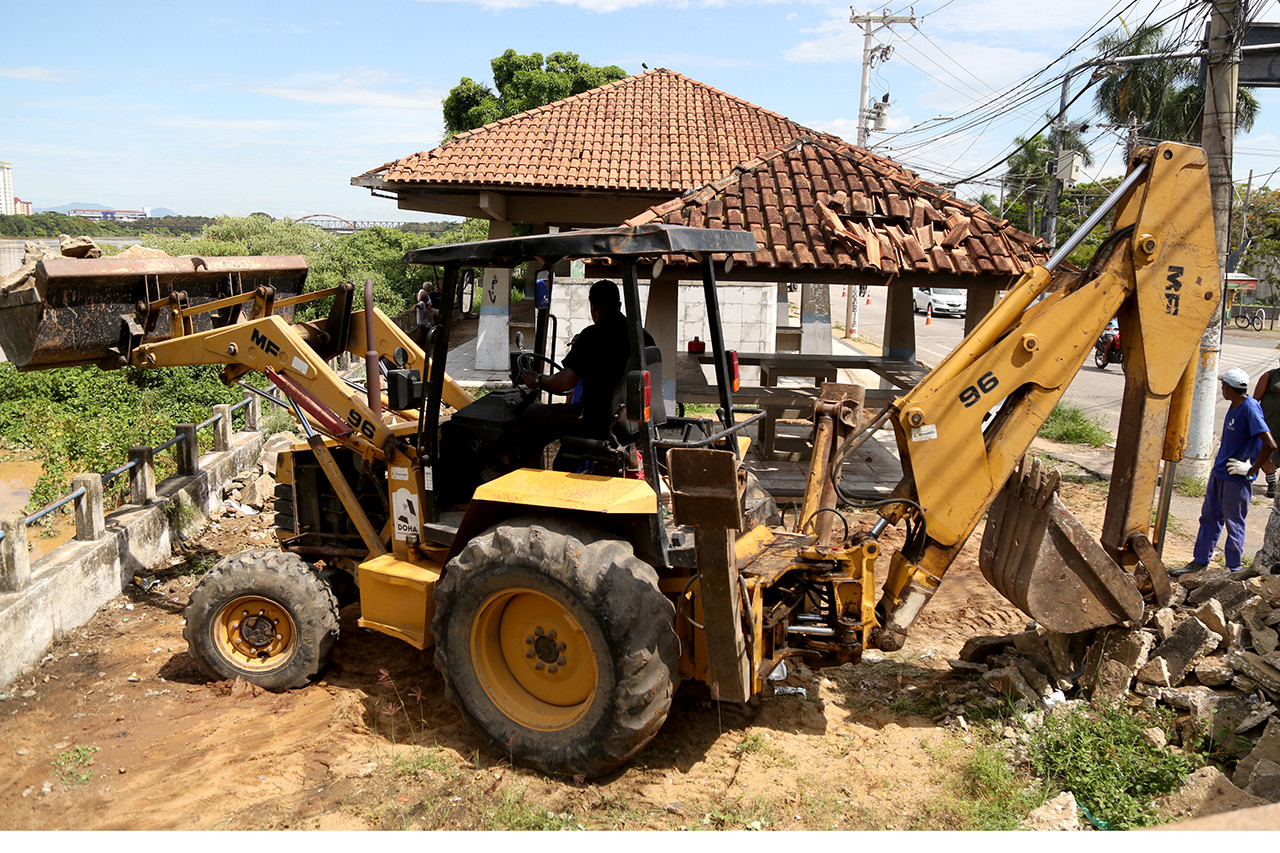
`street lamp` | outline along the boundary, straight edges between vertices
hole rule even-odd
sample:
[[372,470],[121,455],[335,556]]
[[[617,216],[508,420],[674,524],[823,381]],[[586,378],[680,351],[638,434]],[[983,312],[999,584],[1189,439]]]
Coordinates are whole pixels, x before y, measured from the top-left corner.
[[949,115],[938,115],[918,123],[902,131],[891,135],[867,148],[870,151],[880,147],[899,136],[912,132],[926,125],[938,122],[954,120],[954,117]]

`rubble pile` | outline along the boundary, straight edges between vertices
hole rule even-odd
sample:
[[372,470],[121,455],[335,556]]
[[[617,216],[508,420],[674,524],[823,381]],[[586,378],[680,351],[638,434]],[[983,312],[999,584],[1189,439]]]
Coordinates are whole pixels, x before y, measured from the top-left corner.
[[214,510],[214,516],[247,517],[255,515],[269,507],[269,502],[273,499],[276,483],[277,459],[279,451],[287,449],[300,440],[298,436],[287,432],[273,434],[264,442],[263,449],[255,465],[226,483],[223,490],[224,502]]
[[[0,294],[35,286],[36,281],[36,267],[40,260],[60,257],[94,259],[104,257],[101,248],[88,236],[73,237],[64,234],[59,236],[59,250],[55,251],[46,243],[38,241],[25,241],[22,264],[16,270],[0,278]],[[145,257],[168,257],[162,250],[132,245],[116,256],[126,258]]]
[[1149,707],[1165,706],[1178,712],[1176,746],[1209,750],[1229,767],[1235,765],[1228,782],[1254,803],[1280,802],[1280,621],[1280,577],[1251,569],[1233,573],[1212,568],[1173,581],[1174,596],[1167,607],[1148,606],[1141,626],[1111,628],[1071,635],[1055,634],[1034,623],[1024,632],[1012,635],[975,637],[968,641],[951,667],[960,672],[977,673],[984,688],[1026,702],[1031,708],[1047,710],[1071,698]]

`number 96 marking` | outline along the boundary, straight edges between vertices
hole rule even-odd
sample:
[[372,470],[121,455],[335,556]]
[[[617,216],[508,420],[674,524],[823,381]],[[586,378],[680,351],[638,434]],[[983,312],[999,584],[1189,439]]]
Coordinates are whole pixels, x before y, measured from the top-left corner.
[[999,386],[999,381],[993,372],[989,371],[977,380],[977,384],[966,387],[959,395],[959,399],[967,409],[980,401],[982,395],[990,392]]

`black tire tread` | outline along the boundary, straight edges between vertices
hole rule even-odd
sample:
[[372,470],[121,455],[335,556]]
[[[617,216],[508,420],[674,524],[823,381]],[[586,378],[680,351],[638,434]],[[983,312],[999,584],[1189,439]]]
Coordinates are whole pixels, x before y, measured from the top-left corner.
[[[339,636],[338,601],[332,590],[301,557],[271,547],[246,550],[224,558],[208,572],[194,591],[184,612],[185,624],[183,631],[191,656],[206,675],[219,680],[240,677],[269,690],[285,690],[305,686],[327,663]],[[293,657],[285,667],[263,673],[246,672],[219,654],[210,634],[209,623],[228,600],[246,594],[259,594],[276,601],[289,611],[294,620],[298,640]]]
[[[619,767],[650,741],[668,716],[676,684],[679,641],[673,630],[674,606],[658,591],[656,571],[635,556],[631,545],[581,525],[560,521],[527,518],[505,523],[473,539],[448,566],[435,592],[436,609],[431,628],[436,641],[435,665],[442,674],[447,698],[462,710],[465,721],[485,739],[492,753],[550,773],[596,777]],[[487,720],[486,708],[469,707],[467,692],[458,682],[459,671],[469,670],[469,661],[452,660],[447,638],[458,599],[478,576],[511,565],[533,569],[575,592],[618,640],[612,656],[616,683],[612,695],[603,699],[609,706],[604,720],[575,735],[578,739],[571,744],[555,743],[506,719]],[[513,742],[512,727],[519,730]]]

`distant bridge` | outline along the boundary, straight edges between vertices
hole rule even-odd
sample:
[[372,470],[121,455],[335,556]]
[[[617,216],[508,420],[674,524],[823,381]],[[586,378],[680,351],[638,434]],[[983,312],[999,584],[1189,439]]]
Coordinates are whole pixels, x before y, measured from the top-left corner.
[[377,227],[386,228],[421,234],[440,235],[454,226],[450,223],[440,222],[419,222],[348,220],[334,215],[321,213],[305,216],[293,221],[308,223],[327,231],[348,234],[358,231]]

